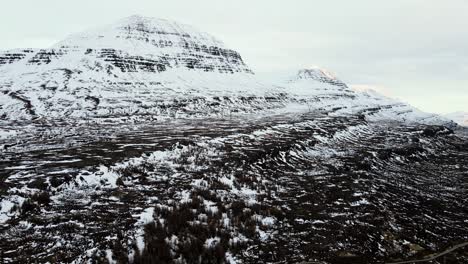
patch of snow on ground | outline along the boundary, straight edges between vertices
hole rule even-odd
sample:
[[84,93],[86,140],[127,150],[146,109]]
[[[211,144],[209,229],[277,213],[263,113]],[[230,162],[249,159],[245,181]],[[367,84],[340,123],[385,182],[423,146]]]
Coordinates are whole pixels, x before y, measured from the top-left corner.
[[136,233],[136,243],[139,251],[142,252],[144,249],[145,244],[144,241],[144,227],[145,225],[154,221],[154,216],[153,218],[154,211],[154,207],[149,207],[151,208],[147,208],[138,216],[140,216],[139,220],[134,224],[139,228]]
[[[18,210],[20,209],[22,205],[25,200],[23,197],[15,195],[9,197],[7,197],[1,200],[0,203],[0,224],[7,222],[10,218],[15,216],[15,215],[19,214]],[[15,209],[16,207],[16,210],[12,210]]]
[[208,238],[205,242],[204,244],[205,248],[212,248],[216,247],[216,245],[220,242],[220,238],[219,237],[215,237],[213,238]]

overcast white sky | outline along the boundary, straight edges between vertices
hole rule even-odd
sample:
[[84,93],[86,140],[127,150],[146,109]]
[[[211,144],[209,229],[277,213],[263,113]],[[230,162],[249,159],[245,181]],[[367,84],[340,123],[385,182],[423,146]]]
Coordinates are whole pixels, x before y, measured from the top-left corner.
[[170,19],[192,25],[221,39],[231,48],[238,50],[246,61],[257,73],[265,75],[295,73],[298,69],[314,65],[325,67],[336,73],[339,78],[352,85],[371,85],[429,112],[445,113],[457,111],[468,111],[468,1],[464,0],[326,0],[238,0],[234,1],[220,0],[86,0],[74,1],[52,0],[1,0],[2,14],[0,18],[0,50],[21,47],[46,48],[69,34],[99,25],[112,23],[121,18],[135,14]]

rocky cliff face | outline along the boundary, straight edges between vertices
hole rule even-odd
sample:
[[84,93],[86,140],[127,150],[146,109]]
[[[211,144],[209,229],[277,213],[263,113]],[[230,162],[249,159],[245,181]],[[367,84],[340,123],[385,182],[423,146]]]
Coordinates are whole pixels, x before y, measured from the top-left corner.
[[1,54],[0,55],[0,67],[6,65],[11,64],[24,59],[30,54],[36,52],[32,49],[25,49],[21,50],[14,50],[5,52]]

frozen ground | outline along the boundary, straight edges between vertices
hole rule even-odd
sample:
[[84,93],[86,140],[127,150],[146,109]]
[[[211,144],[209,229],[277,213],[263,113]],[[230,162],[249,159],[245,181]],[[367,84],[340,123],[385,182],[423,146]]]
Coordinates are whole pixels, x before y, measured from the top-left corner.
[[[302,113],[283,113],[272,116],[156,122],[117,131],[104,125],[78,130],[78,134],[89,135],[87,140],[67,146],[60,137],[54,137],[30,151],[24,143],[2,153],[1,172],[2,176],[0,220],[1,250],[4,263],[61,261],[79,263],[95,260],[106,262],[162,263],[171,261],[250,263],[320,261],[327,263],[375,263],[399,259],[409,259],[440,251],[451,245],[468,239],[468,212],[465,205],[468,170],[468,141],[445,127],[365,121],[362,116],[340,116],[319,112]],[[462,263],[468,261],[466,254],[459,250],[448,256],[452,261]]]

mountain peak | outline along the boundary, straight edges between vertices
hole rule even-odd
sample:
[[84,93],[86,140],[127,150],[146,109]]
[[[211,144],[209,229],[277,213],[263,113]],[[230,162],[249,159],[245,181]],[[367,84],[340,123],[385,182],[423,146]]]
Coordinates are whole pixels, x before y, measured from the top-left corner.
[[190,44],[194,42],[208,47],[212,46],[220,48],[225,48],[223,42],[208,34],[188,25],[165,19],[133,15],[104,26],[96,28],[72,35],[57,44],[56,47],[94,47],[113,48],[130,47],[134,46],[138,49],[144,49],[153,46],[161,46],[170,47]]
[[337,80],[336,76],[332,72],[314,65],[313,67],[302,69],[298,71],[297,77],[300,79],[311,79],[326,78],[332,80]]
[[[134,64],[138,64],[147,69],[145,65],[157,62],[160,69],[180,68],[195,69],[211,72],[236,73],[234,72],[252,73],[251,69],[244,63],[239,53],[233,50],[226,48],[223,42],[208,34],[188,25],[164,19],[135,15],[118,20],[114,23],[94,29],[72,35],[66,39],[55,45],[54,49],[84,49],[86,54],[95,53],[97,57],[102,58],[107,62],[114,62],[119,59],[115,66],[119,67],[129,65],[133,72]],[[131,57],[132,61],[121,62],[119,57]]]
[[299,70],[295,77],[294,77],[289,81],[291,82],[295,82],[307,80],[312,80],[324,83],[342,87],[347,88],[346,84],[337,78],[334,73],[325,69],[315,66],[312,67]]
[[135,21],[150,20],[166,20],[164,19],[154,17],[150,17],[144,16],[137,14],[135,14],[130,16],[122,18],[121,20]]

